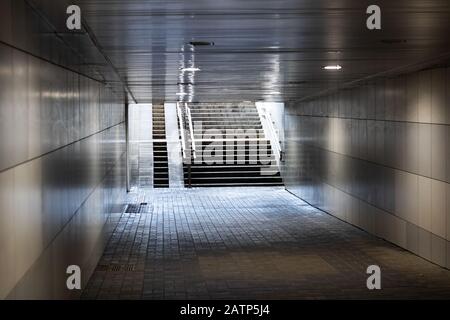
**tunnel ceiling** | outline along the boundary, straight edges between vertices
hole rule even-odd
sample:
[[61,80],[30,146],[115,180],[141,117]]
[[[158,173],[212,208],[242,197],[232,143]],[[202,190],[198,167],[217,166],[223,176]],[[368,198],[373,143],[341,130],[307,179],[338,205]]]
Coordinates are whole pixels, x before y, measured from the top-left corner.
[[[373,1],[229,0],[202,1],[198,0],[166,0],[154,1],[132,0],[123,1],[85,0],[77,2],[82,8],[84,22],[95,36],[98,45],[114,67],[116,72],[127,85],[137,101],[141,103],[159,100],[227,101],[258,100],[287,100],[308,97],[329,88],[373,75],[437,57],[449,52],[449,1],[397,0],[376,1],[382,10],[382,31],[369,31],[366,27],[366,9]],[[339,64],[344,68],[340,71],[326,71],[321,68],[329,64]],[[202,71],[181,71],[183,67],[195,67]],[[119,81],[105,75],[106,81]],[[189,42],[201,42],[193,46]]]

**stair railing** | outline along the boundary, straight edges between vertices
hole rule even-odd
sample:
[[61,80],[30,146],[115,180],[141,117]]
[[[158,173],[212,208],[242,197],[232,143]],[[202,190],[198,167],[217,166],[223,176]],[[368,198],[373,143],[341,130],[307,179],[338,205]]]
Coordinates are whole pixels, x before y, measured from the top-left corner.
[[193,159],[196,159],[196,146],[194,132],[191,113],[190,107],[189,107],[186,102],[185,106],[188,119],[189,128],[191,147],[191,155]]
[[179,105],[179,103],[177,103],[177,110],[179,129],[181,138],[181,142],[182,154],[183,160],[186,159],[186,145],[185,130],[183,113]]
[[177,109],[178,121],[181,139],[181,143],[183,162],[187,167],[188,171],[188,187],[191,188],[192,186],[192,160],[196,158],[196,144],[194,134],[192,119],[191,111],[186,102],[183,109],[178,102],[177,104]]
[[188,187],[191,188],[191,157],[190,148],[188,148],[188,144],[190,140],[187,136],[186,123],[187,113],[186,108],[181,108],[179,103],[177,101],[177,111],[179,128],[181,140],[181,144],[183,163],[187,166],[188,170]]
[[273,149],[274,154],[277,161],[277,165],[280,165],[282,151],[280,139],[278,131],[275,127],[275,123],[272,118],[270,112],[264,107],[257,107],[262,121],[263,126]]

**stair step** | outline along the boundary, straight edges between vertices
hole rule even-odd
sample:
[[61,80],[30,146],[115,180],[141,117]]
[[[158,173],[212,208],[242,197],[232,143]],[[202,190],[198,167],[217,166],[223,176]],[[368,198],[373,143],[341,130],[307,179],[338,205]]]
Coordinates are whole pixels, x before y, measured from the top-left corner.
[[219,124],[206,124],[202,123],[201,125],[198,123],[194,124],[194,132],[199,132],[200,130],[203,132],[207,130],[211,130],[230,131],[234,131],[238,132],[242,131],[246,132],[259,130],[259,131],[263,130],[263,129],[262,125],[241,125]]
[[[185,184],[188,184],[188,171],[190,168],[192,186],[203,187],[228,186],[282,186],[282,181],[278,166],[275,165],[275,157],[269,141],[266,137],[256,106],[252,104],[236,105],[224,104],[226,105],[191,104],[191,113],[194,124],[194,138],[198,154],[206,152],[224,163],[210,164],[206,162],[196,163],[196,159],[191,165],[184,164],[184,172]],[[201,128],[196,130],[195,122],[201,123]],[[197,161],[202,160],[198,157]]]
[[196,119],[203,118],[206,120],[213,121],[220,121],[226,119],[230,120],[230,121],[234,120],[238,121],[242,120],[249,121],[259,121],[261,120],[259,114],[233,113],[231,113],[227,114],[218,112],[216,113],[191,113],[192,119]]
[[211,118],[197,117],[193,117],[192,119],[193,123],[202,121],[200,122],[207,124],[228,124],[226,123],[239,125],[242,124],[249,124],[256,125],[256,124],[260,125],[262,121],[258,120],[251,120],[243,118],[244,119],[231,119],[224,117],[220,119],[218,118]]
[[192,105],[192,104],[189,106],[191,110],[210,110],[208,109],[217,110],[246,110],[244,109],[253,110],[257,110],[255,105],[244,105],[246,106],[240,105],[231,105],[227,106],[221,105],[210,105],[206,106],[202,105]]
[[263,150],[272,148],[269,142],[264,142],[267,140],[244,139],[235,140],[233,139],[196,139],[195,141],[196,147],[222,146],[225,148],[243,148],[247,147],[258,148]]
[[219,158],[225,160],[232,158],[233,159],[238,159],[243,157],[247,158],[251,157],[252,159],[255,158],[266,160],[275,159],[275,155],[271,152],[263,153],[257,151],[247,150],[241,150],[243,151],[235,150],[208,150],[202,149],[204,150],[196,150],[198,156],[202,155],[204,159],[208,160],[208,157],[213,156],[211,157]]
[[237,140],[233,139],[197,139],[196,141],[195,139],[196,146],[204,146],[204,147],[213,145],[212,144],[213,141],[215,145],[222,145],[228,147],[234,146],[235,147],[246,147],[250,146],[253,147],[266,148],[270,148],[271,146],[270,142],[268,140],[264,139],[241,139]]
[[232,110],[214,109],[206,110],[208,109],[191,109],[191,115],[205,114],[228,115],[249,115],[254,116],[259,115],[258,111],[249,109],[245,110],[239,109]]
[[218,120],[206,120],[203,118],[195,118],[197,119],[192,119],[194,124],[200,122],[204,125],[261,125],[261,121],[252,121],[230,120],[226,119]]
[[[245,151],[240,152],[236,151],[223,151],[197,150],[197,158],[202,154],[203,159],[209,161],[214,160],[231,161],[231,159],[235,161],[239,160],[241,158],[245,158],[246,161],[249,161],[249,159],[256,159],[264,161],[275,160],[275,155],[272,153],[262,154],[257,152]],[[214,159],[209,159],[211,157]]]
[[[217,128],[216,127],[216,132],[221,134],[224,135],[231,136],[236,135],[240,136],[244,135],[251,135],[252,137],[255,135],[260,136],[264,136],[265,134],[264,130],[262,129],[242,130],[235,130],[237,129],[229,130],[225,130]],[[199,130],[194,130],[194,135],[198,133],[200,134]],[[214,134],[213,130],[212,132],[211,130],[211,134]],[[203,132],[206,130],[202,130]]]
[[[153,184],[154,188],[168,188],[169,184],[168,177],[169,179],[168,165],[167,142],[163,141],[162,142],[154,141],[153,144]],[[159,105],[153,107],[152,114],[152,118],[153,126],[152,135],[153,139],[158,139],[162,140],[166,139],[165,112],[164,106]]]
[[253,128],[258,127],[262,130],[262,125],[260,122],[256,123],[252,123],[224,122],[226,121],[218,122],[219,121],[213,122],[209,122],[198,120],[199,121],[195,120],[193,122],[193,127],[194,129],[200,127],[209,127],[216,128],[222,126],[226,128],[232,127],[243,128]]
[[238,135],[228,134],[218,133],[214,134],[210,133],[206,133],[204,134],[194,134],[194,137],[195,141],[231,141],[235,140],[240,141],[255,141],[260,140],[266,138],[263,134],[255,134],[254,137],[251,135],[244,135],[246,134]]
[[194,117],[204,116],[207,118],[223,118],[225,115],[227,118],[234,119],[243,119],[256,120],[260,120],[260,116],[258,112],[257,111],[251,112],[229,112],[213,111],[209,112],[191,111],[191,116]]
[[[223,183],[192,183],[191,186],[194,187],[248,187],[257,186],[262,187],[279,186],[283,186],[283,182],[270,182],[254,183],[256,182],[250,183],[225,183],[221,182]],[[185,181],[185,185],[187,186],[189,182]]]
[[237,138],[239,139],[233,138],[235,139],[231,138],[227,137],[229,138],[195,138],[195,143],[198,144],[204,143],[202,144],[208,145],[212,142],[221,142],[226,143],[237,142],[241,144],[249,144],[249,143],[253,145],[257,144],[262,145],[266,143],[262,141],[267,141],[267,140],[264,136],[264,138],[260,137],[256,138]]
[[[200,172],[191,172],[191,176],[197,178],[207,176],[207,178],[216,177],[242,177],[242,175],[245,175],[245,177],[253,177],[251,178],[263,176],[266,177],[275,177],[280,176],[280,172],[278,171],[228,171],[224,172],[210,171],[202,171]],[[186,171],[183,175],[187,178],[188,174]]]
[[[246,163],[248,164],[224,164],[220,165],[214,164],[215,165],[201,164],[195,164],[191,165],[191,171],[201,171],[199,172],[206,171],[212,171],[216,172],[221,171],[247,171],[251,172],[258,171],[258,173],[262,169],[268,170],[268,166],[269,168],[271,166],[267,164],[250,164]],[[183,167],[187,169],[187,165],[183,165],[185,166]]]
[[194,139],[198,140],[203,138],[217,140],[218,136],[225,139],[232,139],[234,138],[239,139],[243,139],[247,138],[252,139],[260,139],[265,138],[265,137],[264,133],[259,132],[255,132],[255,134],[243,133],[233,133],[225,132],[209,133],[207,132],[203,134],[195,134],[194,132]]
[[243,177],[241,176],[220,176],[212,175],[208,177],[200,176],[191,174],[191,180],[194,181],[194,180],[201,181],[215,181],[215,180],[219,181],[240,182],[255,181],[257,182],[263,180],[279,180],[280,176],[278,175],[264,175]]

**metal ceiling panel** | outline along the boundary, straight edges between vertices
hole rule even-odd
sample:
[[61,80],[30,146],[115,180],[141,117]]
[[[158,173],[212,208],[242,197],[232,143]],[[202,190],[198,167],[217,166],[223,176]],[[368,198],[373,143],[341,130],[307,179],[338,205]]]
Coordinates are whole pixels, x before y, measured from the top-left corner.
[[[138,102],[143,103],[165,100],[202,101],[287,100],[308,97],[329,88],[380,73],[434,58],[450,52],[449,34],[450,28],[449,1],[398,0],[394,1],[381,0],[376,3],[382,8],[382,30],[370,31],[366,28],[366,7],[372,3],[368,1],[359,1],[241,0],[214,1],[196,0],[147,1],[141,0],[114,1],[110,0],[82,0],[75,2],[81,6],[84,21],[94,35],[100,47],[122,79],[129,87]],[[338,72],[324,71],[322,67],[329,64],[340,64],[344,68]],[[214,42],[213,46],[189,46],[190,41]],[[198,67],[201,71],[181,71],[183,67]],[[104,79],[114,79],[111,74],[106,74]],[[190,94],[180,96],[180,90]]]

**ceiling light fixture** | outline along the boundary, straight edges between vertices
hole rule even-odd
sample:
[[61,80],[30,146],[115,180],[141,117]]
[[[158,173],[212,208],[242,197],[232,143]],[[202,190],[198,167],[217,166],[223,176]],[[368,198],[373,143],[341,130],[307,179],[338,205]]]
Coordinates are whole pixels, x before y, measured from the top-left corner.
[[342,66],[338,65],[329,65],[322,68],[325,70],[341,70],[342,68]]
[[187,93],[181,92],[180,93],[176,93],[177,96],[183,96],[187,95]]
[[214,42],[206,41],[193,41],[189,42],[190,45],[195,46],[214,46],[215,44]]
[[385,44],[396,44],[407,43],[407,40],[405,39],[382,39],[381,42]]
[[190,67],[186,68],[182,68],[181,71],[184,72],[194,72],[201,71],[201,69],[194,67]]

